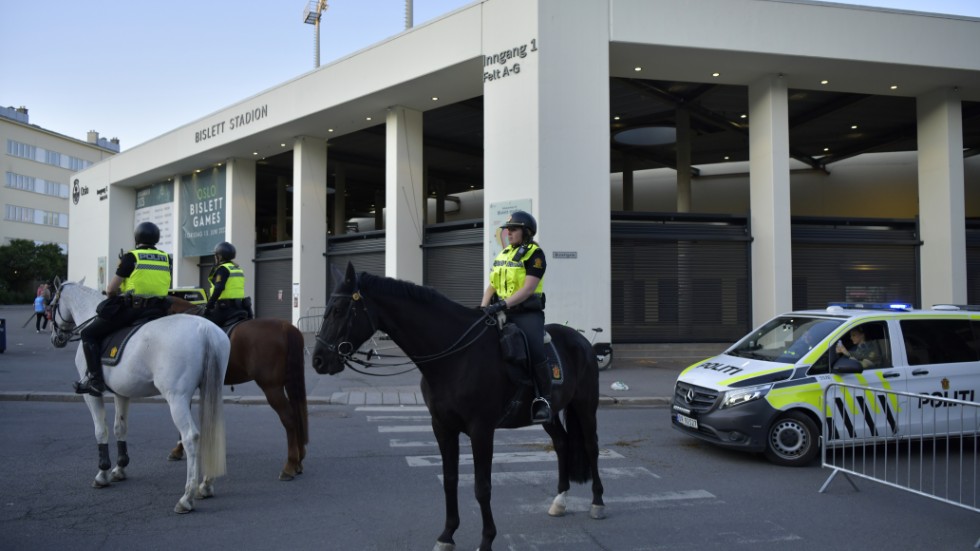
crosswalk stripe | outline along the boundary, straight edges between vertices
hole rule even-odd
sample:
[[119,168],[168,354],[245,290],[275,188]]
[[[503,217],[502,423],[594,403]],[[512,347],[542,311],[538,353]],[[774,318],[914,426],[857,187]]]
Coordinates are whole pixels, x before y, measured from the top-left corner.
[[[418,432],[432,432],[432,428],[431,425],[378,425],[378,433],[388,433],[409,432],[413,433]],[[536,430],[544,432],[540,426],[534,425],[513,429],[506,429],[506,432],[515,431],[531,431]]]
[[398,406],[357,406],[354,411],[377,412],[428,412],[427,406],[406,406],[400,405]]
[[[604,503],[608,506],[615,506],[620,505],[619,509],[625,509],[627,505],[630,509],[643,508],[663,507],[664,503],[690,500],[707,499],[718,499],[708,491],[699,489],[700,490],[673,491],[656,493],[645,495],[603,496]],[[567,510],[584,512],[589,510],[591,506],[591,497],[566,496],[566,502]],[[547,509],[550,503],[550,499],[546,502],[528,503],[519,505],[513,509],[521,514],[536,513]]]
[[[547,452],[512,452],[494,453],[492,461],[495,464],[518,463],[549,462],[558,460],[554,451]],[[437,455],[428,456],[406,456],[406,460],[411,467],[442,466],[441,456]],[[599,449],[599,459],[620,459],[624,457],[614,451],[606,449]],[[472,454],[460,454],[459,465],[473,465],[473,459]]]
[[[510,485],[514,484],[519,485],[545,484],[555,482],[557,478],[557,470],[549,470],[547,471],[529,471],[495,472],[491,473],[491,483],[495,486]],[[629,468],[600,468],[599,472],[603,481],[608,481],[620,479],[652,477],[659,479],[659,476],[642,467],[633,467]],[[476,476],[472,474],[459,474],[459,486],[472,486]],[[442,475],[438,475],[440,483],[444,480]]]
[[[535,440],[522,440],[504,439],[499,437],[495,438],[494,446],[533,446],[537,447],[546,446],[552,446],[552,441],[547,439]],[[433,440],[426,440],[420,441],[397,439],[389,439],[389,446],[393,448],[412,447],[438,447],[437,441]],[[469,446],[468,439],[461,437],[460,442],[461,448]]]
[[378,416],[367,415],[367,421],[371,423],[385,421],[411,421],[415,422],[422,421],[428,421],[432,418],[427,415],[423,416],[417,415],[376,415]]

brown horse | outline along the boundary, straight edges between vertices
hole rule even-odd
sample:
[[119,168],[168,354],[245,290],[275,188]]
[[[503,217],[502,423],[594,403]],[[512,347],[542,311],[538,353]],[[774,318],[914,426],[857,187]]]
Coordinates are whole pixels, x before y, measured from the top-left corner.
[[[225,386],[255,381],[265,395],[270,406],[276,411],[287,434],[287,460],[279,476],[279,480],[291,480],[303,471],[302,465],[308,441],[307,410],[307,399],[304,369],[304,342],[302,334],[295,326],[283,320],[267,318],[257,318],[239,323],[231,332],[231,352],[224,382]],[[170,313],[199,313],[202,308],[180,298],[171,297],[172,303]],[[170,459],[178,460],[183,457],[183,446],[179,443],[170,453]]]

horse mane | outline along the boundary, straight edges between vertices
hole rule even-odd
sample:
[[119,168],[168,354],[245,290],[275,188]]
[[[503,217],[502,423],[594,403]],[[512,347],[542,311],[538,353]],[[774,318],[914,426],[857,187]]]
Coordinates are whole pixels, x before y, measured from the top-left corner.
[[367,272],[361,272],[358,277],[358,284],[359,288],[369,291],[375,290],[390,295],[426,302],[440,303],[449,306],[466,309],[463,305],[447,297],[434,288],[420,285],[407,281],[381,276],[374,275]]
[[85,286],[82,282],[75,282],[67,281],[63,283],[62,282],[61,287],[71,286],[75,287],[80,291],[88,295],[95,296],[101,296],[101,292],[96,289]]

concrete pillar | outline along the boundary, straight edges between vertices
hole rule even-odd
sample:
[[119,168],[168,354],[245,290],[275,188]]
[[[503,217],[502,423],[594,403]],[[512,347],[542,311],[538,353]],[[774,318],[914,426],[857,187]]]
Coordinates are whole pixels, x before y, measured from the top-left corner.
[[690,115],[688,110],[684,108],[678,108],[676,112],[676,162],[677,184],[677,212],[685,213],[691,211],[691,182],[692,178],[691,165],[691,138]]
[[255,222],[256,218],[256,168],[255,161],[251,159],[234,158],[227,162],[225,200],[226,207],[225,240],[231,243],[236,249],[236,263],[245,271],[245,294],[250,297],[254,296],[256,268],[255,264],[256,242]]
[[294,145],[293,180],[293,266],[292,317],[293,324],[312,307],[324,307],[327,301],[327,272],[325,255],[326,250],[327,220],[327,147],[324,139],[306,136],[297,137]]
[[287,239],[288,229],[287,204],[291,204],[291,197],[288,190],[292,183],[291,178],[281,175],[276,177],[276,226],[272,237],[272,241],[283,241]]
[[792,278],[791,245],[788,98],[786,82],[781,76],[772,75],[749,85],[750,155],[750,221],[753,240],[751,247],[752,263],[752,304],[753,326],[759,325],[776,314],[792,309]]
[[423,208],[425,204],[423,181],[423,118],[421,112],[396,105],[389,110],[386,122],[386,161],[385,218],[386,240],[385,259],[386,275],[420,284],[423,282],[423,259],[421,246],[423,237]]
[[625,154],[623,160],[622,185],[622,211],[634,211],[634,174],[632,158]]
[[580,328],[603,327],[603,338],[615,338],[611,333],[611,264],[609,248],[586,243],[610,243],[610,192],[607,184],[609,177],[609,1],[571,2],[556,0],[501,0],[483,4],[485,173],[485,274],[499,248],[493,244],[496,225],[504,221],[499,213],[510,205],[528,204],[539,225],[538,241],[546,252],[548,264],[544,282],[547,299],[546,320]]
[[344,235],[346,232],[346,189],[347,189],[345,164],[337,163],[331,167],[335,172],[334,181],[334,186],[335,190],[333,195],[334,201],[333,215],[332,217],[333,221],[332,225],[333,231],[333,235]]
[[[181,211],[179,207],[182,203],[182,176],[176,176],[173,181],[174,185],[174,191],[173,228],[175,228],[173,239],[173,264],[172,287],[195,287],[204,286],[206,291],[208,290],[201,279],[199,263],[201,257],[195,256],[184,257],[183,241],[181,233],[182,223],[180,216]],[[115,271],[112,267],[110,274]]]
[[917,97],[918,159],[918,188],[920,227],[923,244],[921,250],[921,307],[928,307],[940,303],[967,304],[963,135],[961,99],[955,89],[946,88]]

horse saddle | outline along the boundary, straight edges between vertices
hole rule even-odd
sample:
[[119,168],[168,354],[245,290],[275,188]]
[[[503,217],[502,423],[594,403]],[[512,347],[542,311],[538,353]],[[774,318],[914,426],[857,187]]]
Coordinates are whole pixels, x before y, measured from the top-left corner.
[[[526,361],[523,365],[517,365],[511,362],[506,362],[506,371],[510,380],[517,385],[517,389],[509,401],[503,415],[497,424],[497,428],[513,428],[525,426],[531,423],[530,412],[531,412],[530,403],[535,398],[533,382],[531,378],[530,367]],[[552,394],[555,390],[555,386],[563,384],[564,380],[563,364],[550,335],[545,330],[545,353],[551,376]],[[526,345],[524,334],[518,329],[522,345]],[[554,401],[549,395],[549,402]]]
[[118,364],[121,358],[124,347],[140,327],[153,319],[144,318],[138,320],[132,325],[120,328],[116,330],[103,339],[101,343],[101,361],[104,366],[114,366]]
[[[511,381],[520,386],[532,385],[525,333],[516,324],[508,323],[502,329],[500,338],[501,348],[506,364],[506,370]],[[561,384],[564,379],[562,363],[549,333],[545,329],[544,338],[546,359],[551,370],[552,384]]]
[[227,320],[219,327],[226,333],[230,340],[233,330],[237,327],[238,324],[248,320],[247,315],[243,312],[241,317],[234,317]]

